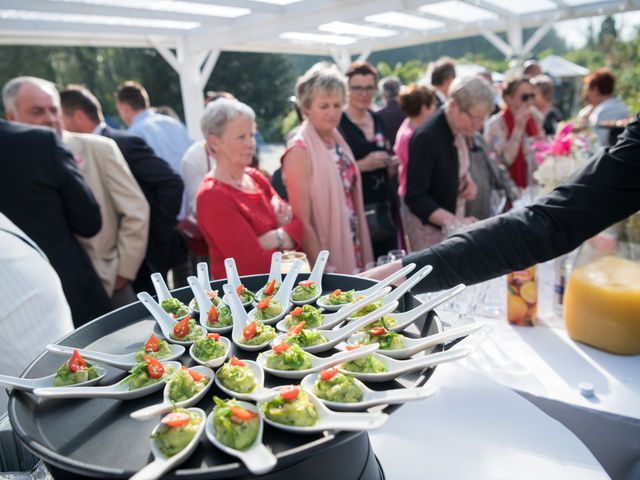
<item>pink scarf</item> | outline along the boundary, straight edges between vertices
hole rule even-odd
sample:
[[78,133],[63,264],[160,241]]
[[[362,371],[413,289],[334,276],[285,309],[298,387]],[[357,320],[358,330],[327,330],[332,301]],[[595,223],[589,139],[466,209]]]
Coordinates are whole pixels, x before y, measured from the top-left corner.
[[[312,221],[319,239],[321,248],[329,250],[330,254],[328,263],[337,268],[339,273],[351,274],[356,270],[357,264],[352,242],[344,191],[341,178],[331,153],[314,128],[306,120],[290,142],[292,146],[299,140],[305,146],[310,162],[310,192],[312,211]],[[361,180],[358,174],[353,196],[354,205],[358,218],[358,233],[360,240],[364,266],[373,259],[372,249],[364,211]],[[338,131],[334,129],[334,139],[356,168],[351,150]]]

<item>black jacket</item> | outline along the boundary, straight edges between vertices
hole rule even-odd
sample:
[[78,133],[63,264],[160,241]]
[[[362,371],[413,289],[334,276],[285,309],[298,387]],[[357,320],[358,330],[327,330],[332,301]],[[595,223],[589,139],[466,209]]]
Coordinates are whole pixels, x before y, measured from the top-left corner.
[[444,208],[455,215],[458,190],[458,154],[454,144],[454,136],[446,120],[444,109],[440,109],[435,113],[424,123],[416,129],[410,141],[409,148],[405,202],[413,214],[420,218],[423,224],[427,224],[429,216],[438,208]]
[[156,271],[164,274],[172,266],[172,242],[175,242],[177,219],[180,208],[184,185],[180,176],[172,170],[169,164],[156,155],[143,138],[135,135],[106,126],[99,134],[114,140],[120,149],[134,177],[140,186],[150,206],[149,242],[144,266],[141,270],[139,275],[147,275]]
[[480,222],[467,232],[455,235],[446,241],[429,249],[409,255],[402,260],[404,264],[415,262],[420,267],[430,263],[434,268],[433,272],[417,286],[417,291],[445,289],[459,283],[474,284],[513,271],[524,269],[536,263],[543,262],[573,250],[584,241],[611,225],[640,210],[640,116],[629,124],[614,147],[598,152],[585,167],[571,176],[552,192],[528,207]]
[[2,169],[0,180],[0,210],[39,245],[59,275],[76,327],[110,310],[111,304],[87,255],[78,242],[74,235],[90,238],[100,231],[101,221],[99,206],[80,173],[71,154],[61,143],[52,130],[9,123],[0,119],[0,162]]

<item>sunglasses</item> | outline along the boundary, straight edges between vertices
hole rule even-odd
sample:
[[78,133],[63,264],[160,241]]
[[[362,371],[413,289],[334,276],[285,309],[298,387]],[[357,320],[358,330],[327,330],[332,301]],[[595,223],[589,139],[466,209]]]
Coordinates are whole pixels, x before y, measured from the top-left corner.
[[535,94],[533,93],[529,93],[527,94],[522,94],[521,97],[521,101],[526,102],[533,99],[535,96]]

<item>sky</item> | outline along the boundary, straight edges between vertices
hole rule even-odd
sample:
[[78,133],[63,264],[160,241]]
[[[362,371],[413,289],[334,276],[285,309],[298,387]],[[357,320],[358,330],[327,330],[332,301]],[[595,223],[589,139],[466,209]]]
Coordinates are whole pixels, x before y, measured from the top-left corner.
[[[565,38],[570,47],[577,48],[581,48],[586,44],[587,36],[587,30],[590,23],[593,24],[595,33],[599,32],[600,26],[604,18],[603,16],[592,17],[558,22],[555,27],[558,35]],[[618,31],[623,39],[627,39],[633,36],[640,25],[640,11],[634,11],[613,15]]]

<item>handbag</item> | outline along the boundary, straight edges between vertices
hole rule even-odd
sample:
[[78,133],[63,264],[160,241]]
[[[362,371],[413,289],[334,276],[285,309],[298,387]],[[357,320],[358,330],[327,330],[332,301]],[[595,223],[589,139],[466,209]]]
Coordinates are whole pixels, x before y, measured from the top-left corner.
[[396,228],[390,214],[390,209],[386,201],[379,201],[365,204],[364,209],[367,222],[372,243],[390,240],[396,238]]

